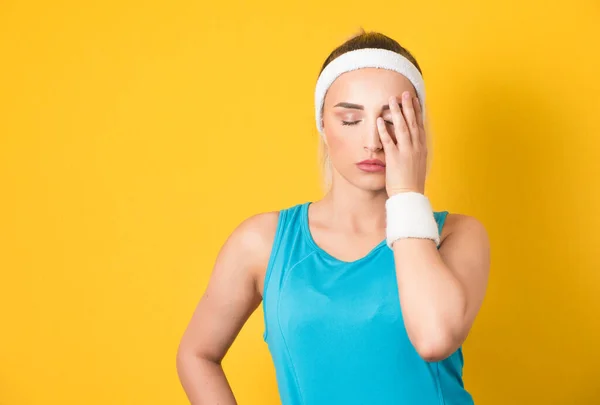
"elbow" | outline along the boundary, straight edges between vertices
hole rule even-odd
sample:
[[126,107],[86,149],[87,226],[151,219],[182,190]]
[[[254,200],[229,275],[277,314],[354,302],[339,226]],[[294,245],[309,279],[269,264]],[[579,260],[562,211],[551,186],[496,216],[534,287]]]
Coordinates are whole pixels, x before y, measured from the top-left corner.
[[175,357],[176,365],[177,370],[181,372],[181,371],[189,368],[194,366],[198,362],[199,358],[196,351],[193,347],[189,347],[181,343],[177,349]]
[[194,367],[200,362],[208,362],[213,363],[219,365],[221,364],[222,357],[218,357],[209,355],[206,351],[201,350],[197,345],[193,345],[187,344],[182,341],[177,349],[175,357],[176,363],[177,368],[182,369],[190,366]]
[[436,334],[429,334],[425,337],[420,338],[413,341],[414,348],[422,359],[428,362],[435,362],[443,360],[449,357],[457,348],[455,341],[449,334],[442,334],[438,333]]
[[176,368],[179,373],[181,373],[186,367],[190,362],[191,359],[193,359],[193,355],[190,351],[185,349],[180,346],[176,352],[175,360],[176,362]]

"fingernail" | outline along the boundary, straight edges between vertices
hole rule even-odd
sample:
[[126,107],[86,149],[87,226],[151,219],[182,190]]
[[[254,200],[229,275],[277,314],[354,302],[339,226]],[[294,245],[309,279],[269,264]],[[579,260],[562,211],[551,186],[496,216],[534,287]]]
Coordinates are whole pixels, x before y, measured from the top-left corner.
[[403,95],[404,99],[409,100],[410,95],[408,91],[404,92]]

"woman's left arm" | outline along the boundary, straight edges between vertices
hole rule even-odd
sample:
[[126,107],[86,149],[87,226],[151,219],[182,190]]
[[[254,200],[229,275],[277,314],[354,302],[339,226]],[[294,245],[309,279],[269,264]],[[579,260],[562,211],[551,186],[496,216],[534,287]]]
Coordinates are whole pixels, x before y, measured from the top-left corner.
[[482,304],[487,286],[490,263],[490,246],[487,233],[483,225],[474,217],[458,214],[448,214],[444,228],[450,230],[437,249],[434,241],[427,239],[408,238],[395,241],[393,247],[401,309],[407,333],[414,347],[425,360],[438,361],[448,357],[463,344]]
[[[473,217],[459,214],[448,214],[444,228],[448,230],[439,248],[432,239],[404,238],[396,240],[392,245],[394,255],[401,309],[407,333],[413,345],[421,356],[428,361],[436,361],[446,358],[459,348],[466,338],[482,303],[485,294],[490,264],[490,248],[487,233],[483,225]],[[424,120],[419,99],[404,90],[400,103],[394,95],[390,97],[389,103],[393,124],[393,136],[389,132],[383,117],[378,117],[377,125],[386,158],[386,190],[389,197],[401,192],[416,192],[424,194],[427,160],[428,153]]]

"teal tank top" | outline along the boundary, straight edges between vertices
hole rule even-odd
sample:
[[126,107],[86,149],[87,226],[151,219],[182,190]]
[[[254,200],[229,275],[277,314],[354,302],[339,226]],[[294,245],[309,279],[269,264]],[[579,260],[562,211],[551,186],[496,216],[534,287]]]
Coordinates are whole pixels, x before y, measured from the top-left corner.
[[[428,362],[422,359],[411,344],[405,329],[400,308],[393,252],[383,240],[364,257],[348,263],[335,258],[316,245],[308,228],[308,207],[311,201],[280,210],[276,233],[264,281],[263,304],[265,327],[263,338],[267,344],[274,363],[279,394],[283,405],[461,405],[474,404],[471,395],[465,390],[462,379],[463,357],[461,347],[449,357],[439,362]],[[433,212],[440,232],[448,211]]]

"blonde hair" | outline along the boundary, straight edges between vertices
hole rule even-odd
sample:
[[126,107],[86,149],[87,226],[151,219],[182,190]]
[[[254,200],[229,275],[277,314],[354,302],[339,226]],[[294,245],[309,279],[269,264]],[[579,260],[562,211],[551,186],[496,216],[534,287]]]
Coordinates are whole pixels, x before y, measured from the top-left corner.
[[[413,55],[396,41],[389,37],[381,33],[372,31],[366,32],[361,26],[358,32],[332,51],[323,64],[319,73],[320,74],[330,62],[344,53],[359,49],[368,48],[377,48],[386,49],[400,54],[408,59],[412,62],[422,75],[421,69]],[[324,193],[328,192],[332,186],[333,174],[333,168],[324,136],[319,135],[318,159],[322,177],[321,187]],[[430,165],[432,158],[432,150],[431,133],[429,123],[429,118],[424,123],[427,136],[427,148],[428,152],[427,167],[427,174],[429,171]]]

